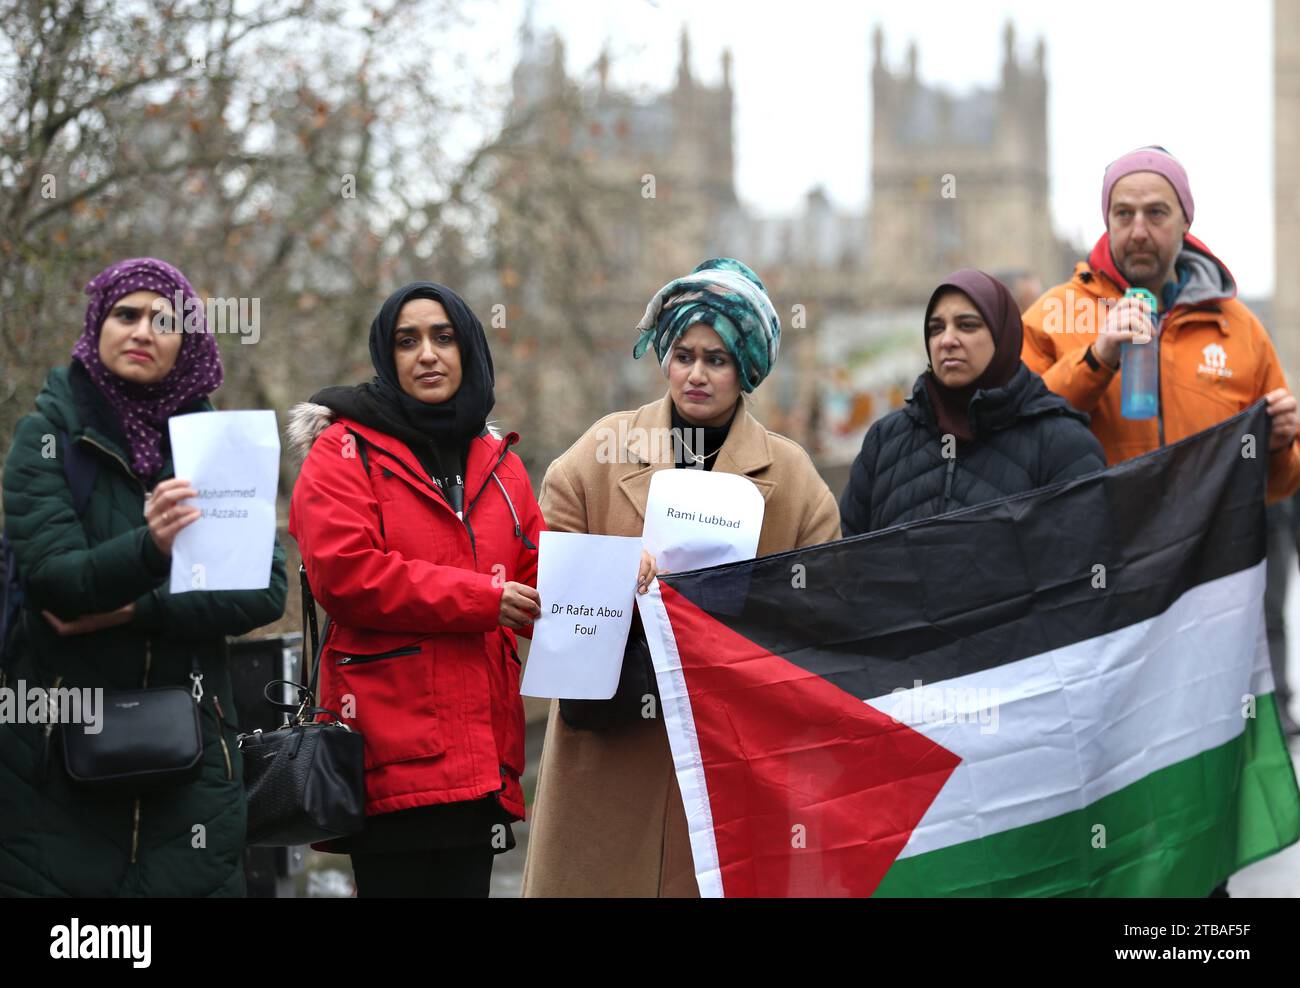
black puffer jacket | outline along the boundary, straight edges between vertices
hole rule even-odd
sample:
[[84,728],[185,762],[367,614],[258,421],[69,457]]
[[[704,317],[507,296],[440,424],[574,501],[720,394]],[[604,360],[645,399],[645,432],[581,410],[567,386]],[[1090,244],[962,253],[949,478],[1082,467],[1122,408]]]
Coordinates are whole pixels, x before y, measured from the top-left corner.
[[[121,426],[79,363],[53,369],[32,413],[20,420],[3,470],[4,521],[25,587],[27,611],[8,671],[15,685],[114,690],[167,686],[189,687],[193,660],[197,659],[203,676],[200,714],[203,748],[201,775],[188,784],[137,797],[88,794],[76,788],[63,770],[59,734],[37,723],[0,723],[0,896],[243,896],[246,807],[227,659],[226,635],[242,635],[279,618],[286,599],[285,551],[275,544],[266,590],[170,592],[170,560],[155,547],[144,521],[145,483],[132,472]],[[39,612],[45,608],[66,619],[115,609],[134,602],[135,614],[129,624],[61,638]],[[77,516],[62,459],[60,432],[96,465],[85,514]],[[174,476],[169,448],[163,464],[155,482]],[[185,410],[198,412],[212,409],[206,399]]]
[[922,375],[918,379],[907,405],[876,422],[867,433],[839,505],[844,536],[857,535],[1026,492],[1106,468],[1103,449],[1088,428],[1088,417],[1048,390],[1040,377],[1022,364],[1006,387],[976,391],[969,408],[974,440],[970,443],[947,443],[956,455],[945,457],[945,442],[939,431]]

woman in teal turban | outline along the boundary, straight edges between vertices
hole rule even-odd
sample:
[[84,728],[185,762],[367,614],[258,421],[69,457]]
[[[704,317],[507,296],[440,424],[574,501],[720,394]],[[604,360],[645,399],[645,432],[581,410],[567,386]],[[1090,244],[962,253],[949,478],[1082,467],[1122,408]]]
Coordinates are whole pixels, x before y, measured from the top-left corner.
[[[751,413],[744,398],[772,372],[779,349],[780,321],[759,277],[740,261],[724,258],[705,261],[690,274],[669,282],[653,296],[639,325],[634,357],[641,357],[652,343],[669,386],[665,397],[641,408],[605,416],[549,467],[542,484],[540,503],[549,530],[640,537],[652,475],[660,469],[692,468],[747,477],[766,501],[757,554],[765,555],[829,541],[839,537],[838,505],[802,447],[765,429]],[[552,705],[533,807],[523,889],[526,896],[698,896],[685,815],[659,710],[653,671],[639,618],[634,620],[617,694],[609,701],[561,701]],[[640,582],[647,587],[654,573],[654,561],[645,556]]]
[[671,281],[655,294],[637,328],[640,336],[633,352],[634,358],[640,358],[652,342],[666,375],[674,344],[695,324],[711,327],[738,364],[740,389],[749,394],[775,367],[780,342],[780,322],[761,280],[747,265],[730,257],[704,261],[689,275]]

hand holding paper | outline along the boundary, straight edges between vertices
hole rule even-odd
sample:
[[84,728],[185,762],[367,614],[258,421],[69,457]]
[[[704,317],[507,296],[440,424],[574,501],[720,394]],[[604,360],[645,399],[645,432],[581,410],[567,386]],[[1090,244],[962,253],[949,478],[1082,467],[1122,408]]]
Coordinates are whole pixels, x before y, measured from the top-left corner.
[[641,539],[544,531],[540,537],[537,590],[545,604],[535,626],[521,690],[524,695],[576,699],[610,699],[616,691],[631,620],[638,568],[642,554]]
[[[150,525],[156,539],[172,536],[171,592],[263,589],[268,586],[274,545],[280,445],[275,415],[272,411],[199,412],[170,418],[169,429],[176,477],[188,478],[158,485],[154,513],[160,517],[160,526]],[[199,512],[193,523],[181,519],[192,512]],[[176,506],[176,501],[193,498],[192,504]]]
[[504,584],[499,607],[500,624],[513,630],[521,630],[534,622],[540,614],[540,598],[537,590],[521,583],[511,581]]
[[577,699],[610,699],[616,692],[638,589],[644,594],[661,571],[693,569],[751,557],[755,555],[764,507],[762,496],[752,482],[742,477],[689,470],[657,471],[651,483],[643,539],[543,531],[541,536],[537,588],[545,605],[537,622],[521,688],[523,695]]
[[637,580],[637,591],[642,594],[648,592],[650,586],[659,574],[656,558],[643,548],[641,555],[641,560]]
[[198,520],[202,513],[196,505],[182,503],[189,499],[196,497],[197,493],[185,478],[173,478],[159,483],[151,492],[145,508],[145,517],[152,538],[159,550],[166,555],[171,555],[173,542],[180,530]]
[[663,572],[678,572],[755,558],[765,507],[762,495],[749,479],[737,475],[683,469],[658,471],[652,476],[646,507],[643,544]]

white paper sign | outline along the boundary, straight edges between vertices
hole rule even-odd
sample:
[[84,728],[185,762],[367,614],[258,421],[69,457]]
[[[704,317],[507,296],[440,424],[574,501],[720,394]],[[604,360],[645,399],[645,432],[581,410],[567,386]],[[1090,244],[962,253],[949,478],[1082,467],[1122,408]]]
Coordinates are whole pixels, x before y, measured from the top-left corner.
[[537,587],[542,606],[542,616],[536,621],[521,688],[523,695],[567,699],[610,699],[616,692],[630,625],[641,552],[641,539],[546,531],[540,535]]
[[643,535],[644,546],[655,558],[658,569],[668,574],[755,558],[766,505],[761,493],[751,481],[740,475],[688,469],[666,469],[654,472],[649,489]]
[[275,534],[280,445],[275,413],[269,410],[204,412],[171,417],[168,424],[176,477],[188,480],[199,496],[182,504],[201,508],[203,516],[180,531],[173,543],[170,592],[264,589],[269,583]]

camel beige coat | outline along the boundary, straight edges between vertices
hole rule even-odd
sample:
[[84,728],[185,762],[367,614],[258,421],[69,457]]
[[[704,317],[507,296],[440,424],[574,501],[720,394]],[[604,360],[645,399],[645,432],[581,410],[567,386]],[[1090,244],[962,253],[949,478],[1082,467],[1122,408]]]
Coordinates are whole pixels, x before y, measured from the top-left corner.
[[[683,807],[661,717],[599,733],[568,728],[553,702],[543,748],[536,797],[530,812],[528,853],[523,884],[524,896],[689,897],[698,896]],[[652,472],[671,468],[671,446],[662,441],[671,425],[668,396],[637,410],[615,413],[600,420],[547,470],[539,502],[550,530],[635,537],[641,534]],[[837,503],[804,450],[791,440],[766,430],[743,406],[715,460],[713,470],[746,476],[766,499],[758,553],[764,555],[835,540],[841,534]],[[656,455],[666,444],[670,455]]]

